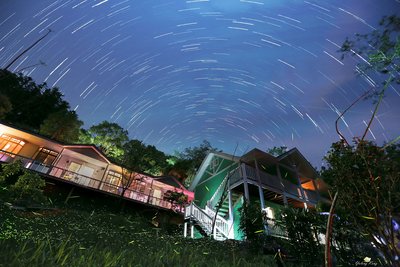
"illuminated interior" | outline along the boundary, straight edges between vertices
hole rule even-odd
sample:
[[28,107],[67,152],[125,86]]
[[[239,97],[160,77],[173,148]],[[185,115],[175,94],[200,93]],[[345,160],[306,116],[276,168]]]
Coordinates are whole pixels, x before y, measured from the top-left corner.
[[[25,142],[16,138],[9,136],[5,134],[1,134],[0,139],[0,150],[11,153],[16,154],[20,151],[25,144]],[[10,155],[13,156],[15,155]]]

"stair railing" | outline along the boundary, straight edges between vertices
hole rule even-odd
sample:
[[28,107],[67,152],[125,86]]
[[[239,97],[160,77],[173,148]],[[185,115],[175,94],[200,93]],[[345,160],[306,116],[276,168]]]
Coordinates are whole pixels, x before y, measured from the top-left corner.
[[224,192],[226,182],[227,182],[229,175],[230,174],[227,174],[221,183],[218,187],[213,195],[207,203],[207,204],[210,208],[214,208],[216,204],[217,204]]
[[213,210],[206,208],[206,211],[200,208],[192,202],[190,205],[185,208],[185,218],[189,218],[193,219],[199,223],[200,227],[209,235],[213,235],[214,239],[223,240],[228,238],[228,228],[229,230],[228,223],[223,218],[219,217],[215,225],[214,230],[212,228],[213,221],[213,217],[208,214]]

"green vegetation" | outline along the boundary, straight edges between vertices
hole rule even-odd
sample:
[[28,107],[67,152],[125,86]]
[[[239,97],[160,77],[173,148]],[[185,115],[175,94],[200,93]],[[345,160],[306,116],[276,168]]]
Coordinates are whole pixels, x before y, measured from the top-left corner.
[[43,203],[47,201],[43,194],[43,189],[45,186],[45,180],[41,176],[36,173],[29,171],[22,167],[22,163],[20,161],[16,161],[16,162],[2,166],[0,173],[0,186],[6,186],[1,189],[4,191],[3,194],[7,200],[11,201],[15,204],[26,206]]
[[[354,146],[347,146],[342,142],[334,143],[326,158],[328,167],[322,171],[322,177],[332,185],[332,190],[340,192],[340,196],[338,200],[338,213],[347,214],[347,219],[358,232],[361,233],[381,251],[389,265],[394,266],[394,260],[395,256],[400,254],[399,249],[397,245],[399,241],[396,235],[396,231],[393,226],[393,220],[399,220],[400,184],[400,145],[391,145],[380,147],[369,141],[357,141]],[[379,237],[380,241],[375,237]]]
[[75,112],[70,110],[69,103],[64,100],[62,94],[57,87],[49,88],[46,83],[38,84],[33,81],[32,78],[20,74],[16,74],[0,68],[0,118],[9,123],[35,132],[39,132],[40,128],[44,127],[42,133],[50,137],[54,135],[59,141],[70,141],[78,137],[68,134],[66,140],[63,139],[64,135],[56,134],[58,129],[49,127],[49,122],[43,125],[48,118],[52,122],[57,113],[60,118],[60,113],[69,115],[63,118],[63,122],[70,127],[64,129],[68,132],[77,132],[82,123],[78,118]]
[[[220,242],[204,238],[198,239],[183,238],[182,231],[182,225],[170,224],[161,224],[161,228],[154,227],[154,221],[161,217],[159,212],[154,210],[140,211],[127,208],[125,213],[115,212],[112,203],[106,203],[83,196],[72,198],[65,205],[64,200],[65,194],[53,193],[51,201],[52,205],[44,209],[26,211],[10,209],[5,204],[3,190],[0,194],[0,257],[0,266],[128,266],[274,266],[274,256],[255,255],[243,248],[242,244],[234,241]],[[56,191],[53,186],[50,191]]]

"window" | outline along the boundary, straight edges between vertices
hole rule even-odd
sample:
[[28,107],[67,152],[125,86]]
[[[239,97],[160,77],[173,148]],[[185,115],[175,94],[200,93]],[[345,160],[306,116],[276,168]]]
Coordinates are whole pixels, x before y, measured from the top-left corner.
[[14,154],[18,154],[18,153],[22,148],[25,144],[25,142],[16,138],[9,136],[5,134],[1,134],[0,139],[0,150]]
[[106,182],[113,185],[118,185],[120,180],[121,180],[122,175],[120,173],[110,170],[108,173],[107,177]]
[[109,169],[107,176],[102,184],[102,188],[103,190],[117,194],[121,193],[119,192],[118,191],[118,186],[122,178],[122,176],[120,173],[110,170]]
[[58,153],[49,149],[45,148],[40,148],[38,153],[35,158],[35,161],[37,161],[46,165],[52,165],[54,161],[58,155]]

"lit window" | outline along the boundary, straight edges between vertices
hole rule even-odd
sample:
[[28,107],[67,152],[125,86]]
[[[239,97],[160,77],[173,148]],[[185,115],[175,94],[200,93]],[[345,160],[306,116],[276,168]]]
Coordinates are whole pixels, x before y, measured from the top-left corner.
[[[22,148],[25,143],[25,142],[16,138],[14,138],[5,134],[1,134],[0,139],[0,150],[14,154],[18,154],[18,153]],[[13,156],[15,155],[10,155]]]
[[58,153],[49,149],[45,148],[40,148],[38,153],[35,158],[35,161],[37,161],[46,165],[51,165],[54,161],[58,155]]

